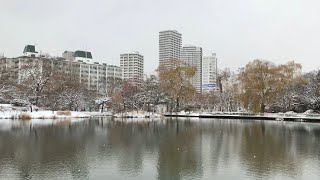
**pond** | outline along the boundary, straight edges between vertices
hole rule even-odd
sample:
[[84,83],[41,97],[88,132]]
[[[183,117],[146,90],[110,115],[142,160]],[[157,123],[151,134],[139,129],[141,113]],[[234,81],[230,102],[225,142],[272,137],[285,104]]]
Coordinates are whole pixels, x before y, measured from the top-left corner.
[[237,120],[170,118],[148,122],[127,122],[115,121],[110,118],[95,118],[80,121],[66,122],[51,124],[46,123],[42,125],[25,122],[14,122],[5,125],[1,124],[0,131],[0,179],[137,179],[165,179],[239,179],[320,179],[320,124],[289,122]]

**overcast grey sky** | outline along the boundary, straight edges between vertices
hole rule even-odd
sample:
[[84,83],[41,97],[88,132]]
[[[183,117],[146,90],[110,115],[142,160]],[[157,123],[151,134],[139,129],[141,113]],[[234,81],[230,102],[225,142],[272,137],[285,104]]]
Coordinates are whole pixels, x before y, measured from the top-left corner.
[[158,65],[158,32],[162,30],[175,29],[183,34],[183,44],[191,44],[203,47],[204,55],[208,55],[216,51],[219,61],[219,68],[229,67],[233,70],[236,70],[252,60],[259,58],[270,60],[276,63],[282,63],[292,60],[303,64],[303,71],[318,69],[320,63],[318,59],[320,55],[320,0],[314,0],[89,0],[0,0],[0,53],[4,52],[7,57],[21,56],[24,45],[36,43],[41,51],[60,56],[64,50],[86,49],[92,52],[95,59],[107,63],[119,65],[119,54],[131,51],[138,51],[145,56],[145,73],[151,73]]

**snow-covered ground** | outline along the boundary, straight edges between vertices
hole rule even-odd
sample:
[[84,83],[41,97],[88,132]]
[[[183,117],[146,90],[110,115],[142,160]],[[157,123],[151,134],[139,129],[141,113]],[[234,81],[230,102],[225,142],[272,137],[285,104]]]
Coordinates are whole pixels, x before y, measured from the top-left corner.
[[69,111],[65,113],[61,113],[61,111],[35,111],[31,112],[13,111],[0,111],[0,119],[43,119],[52,119],[71,118],[87,118],[93,116],[88,112],[79,112]]
[[0,119],[22,119],[26,120],[31,119],[55,119],[76,118],[86,118],[96,116],[112,116],[112,112],[102,112],[104,113],[98,112],[88,112],[68,111],[56,111],[42,110],[38,110],[38,108],[32,112],[30,111],[25,111],[26,108],[20,107],[15,107],[9,104],[0,104]]
[[180,116],[197,117],[199,117],[199,113],[197,112],[191,112],[179,111],[181,112],[176,112],[175,115]]
[[35,111],[31,112],[13,111],[0,111],[0,119],[54,119],[73,118],[84,118],[91,117],[90,113],[82,112],[78,112],[70,111],[70,114],[66,113],[67,114],[59,114],[59,111]]
[[138,111],[132,111],[130,112],[126,112],[114,114],[113,116],[117,118],[160,118],[163,117],[159,114],[154,113],[152,112],[140,111],[136,112]]

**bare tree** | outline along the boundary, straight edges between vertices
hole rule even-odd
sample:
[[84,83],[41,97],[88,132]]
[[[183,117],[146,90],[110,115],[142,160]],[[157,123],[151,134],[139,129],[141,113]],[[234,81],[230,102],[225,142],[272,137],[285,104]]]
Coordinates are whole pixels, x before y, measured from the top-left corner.
[[159,74],[160,84],[161,90],[167,94],[172,100],[173,101],[175,106],[173,109],[177,111],[180,110],[180,106],[182,102],[192,98],[194,93],[195,93],[195,89],[194,88],[190,82],[190,79],[194,76],[196,71],[196,67],[190,65],[180,60],[172,60],[167,63],[168,64],[163,64],[159,66],[158,70]]
[[292,82],[295,76],[298,76],[301,69],[301,65],[293,62],[278,66],[268,61],[260,60],[255,60],[247,64],[245,68],[241,69],[239,76],[239,80],[241,83],[241,89],[240,100],[245,108],[251,111],[256,112],[265,112],[265,108],[272,103],[279,94],[283,91],[286,86]]

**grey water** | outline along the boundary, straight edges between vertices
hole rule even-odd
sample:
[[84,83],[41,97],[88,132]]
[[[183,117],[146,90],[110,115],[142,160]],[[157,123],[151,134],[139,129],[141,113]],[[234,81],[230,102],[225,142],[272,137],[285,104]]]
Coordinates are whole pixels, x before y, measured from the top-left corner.
[[154,179],[173,180],[186,179],[235,179],[239,180],[250,179],[320,179],[320,124],[310,123],[242,120],[197,119],[180,118],[156,120],[151,122],[123,121],[115,121],[110,118],[94,118],[73,123],[67,122],[40,125],[29,122],[16,122],[5,126],[1,123],[0,132],[0,179],[125,179]]

